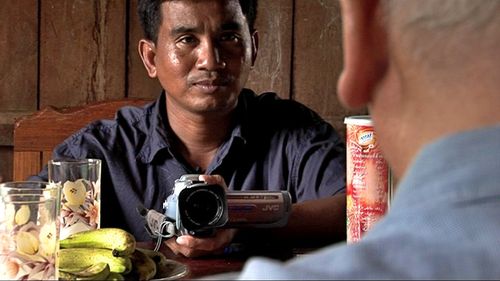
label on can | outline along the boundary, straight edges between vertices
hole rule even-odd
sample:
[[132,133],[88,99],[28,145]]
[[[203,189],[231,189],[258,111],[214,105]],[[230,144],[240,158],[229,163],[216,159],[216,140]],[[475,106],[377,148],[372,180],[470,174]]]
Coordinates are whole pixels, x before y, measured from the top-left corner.
[[387,212],[388,204],[389,168],[379,148],[377,141],[377,136],[372,124],[370,116],[354,116],[345,118],[346,130],[346,153],[347,165],[346,170],[347,186],[346,190],[347,212],[347,242],[350,243],[356,242],[361,239],[362,235],[366,232]]

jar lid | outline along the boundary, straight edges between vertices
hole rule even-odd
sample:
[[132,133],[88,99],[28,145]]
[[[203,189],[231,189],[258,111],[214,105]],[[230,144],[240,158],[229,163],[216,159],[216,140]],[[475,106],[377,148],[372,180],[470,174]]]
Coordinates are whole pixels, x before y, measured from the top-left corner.
[[344,119],[344,123],[347,124],[351,125],[368,126],[372,126],[373,124],[372,120],[370,115],[360,115],[358,116],[349,116]]

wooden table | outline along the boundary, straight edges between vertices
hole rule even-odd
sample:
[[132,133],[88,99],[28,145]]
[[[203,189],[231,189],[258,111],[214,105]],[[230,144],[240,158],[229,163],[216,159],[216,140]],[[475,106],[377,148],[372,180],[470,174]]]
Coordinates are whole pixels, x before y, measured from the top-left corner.
[[167,258],[172,259],[183,264],[187,266],[188,270],[187,275],[186,275],[180,279],[192,279],[218,274],[236,271],[240,271],[242,269],[247,257],[216,257],[194,258],[188,258],[173,254],[167,247],[162,247],[161,252],[165,254]]
[[[221,256],[217,256],[198,258],[188,258],[178,255],[176,255],[167,247],[163,245],[159,250],[168,258],[186,265],[188,269],[188,274],[184,276],[180,279],[193,279],[218,274],[239,271],[242,269],[245,262],[250,256],[264,256],[281,260],[285,260],[306,252],[310,249],[297,249],[271,248],[249,251],[242,253]],[[151,249],[155,248],[153,242],[139,242],[137,246]]]

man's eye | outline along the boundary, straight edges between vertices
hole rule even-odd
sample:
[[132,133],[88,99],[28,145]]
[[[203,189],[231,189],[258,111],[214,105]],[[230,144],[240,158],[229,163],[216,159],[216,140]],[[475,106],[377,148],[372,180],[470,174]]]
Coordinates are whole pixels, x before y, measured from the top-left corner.
[[238,42],[239,40],[239,36],[236,35],[238,34],[230,33],[228,34],[223,34],[221,37],[221,41],[226,42]]
[[195,38],[192,36],[185,36],[180,38],[179,42],[185,44],[192,44],[196,42],[196,38]]

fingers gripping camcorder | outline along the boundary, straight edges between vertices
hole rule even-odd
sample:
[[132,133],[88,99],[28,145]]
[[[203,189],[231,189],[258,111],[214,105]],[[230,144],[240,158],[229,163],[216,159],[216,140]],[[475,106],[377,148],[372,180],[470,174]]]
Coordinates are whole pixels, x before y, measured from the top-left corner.
[[198,175],[190,174],[183,176],[175,182],[174,192],[165,201],[163,205],[165,213],[161,214],[153,210],[138,210],[146,219],[147,223],[146,228],[151,235],[156,237],[161,236],[165,238],[174,235],[182,235],[187,234],[195,236],[205,236],[212,235],[216,228],[242,228],[246,227],[261,228],[280,227],[286,225],[291,209],[291,198],[289,192],[285,191],[228,191],[220,185],[209,184],[199,180]]

